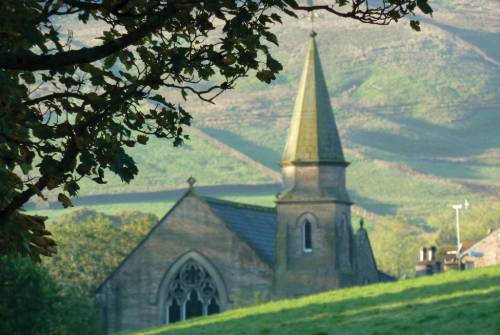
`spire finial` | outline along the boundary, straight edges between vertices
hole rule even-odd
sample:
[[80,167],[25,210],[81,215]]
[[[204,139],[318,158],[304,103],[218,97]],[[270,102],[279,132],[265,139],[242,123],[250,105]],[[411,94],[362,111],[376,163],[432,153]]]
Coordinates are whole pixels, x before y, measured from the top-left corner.
[[[310,36],[315,38],[316,34],[314,30],[314,12],[312,9],[310,12],[310,17],[309,17],[311,25],[311,31]],[[312,7],[313,5],[313,0],[308,0],[307,2],[309,7]]]
[[192,189],[197,180],[192,176],[190,176],[187,180],[188,185],[189,183],[189,188]]

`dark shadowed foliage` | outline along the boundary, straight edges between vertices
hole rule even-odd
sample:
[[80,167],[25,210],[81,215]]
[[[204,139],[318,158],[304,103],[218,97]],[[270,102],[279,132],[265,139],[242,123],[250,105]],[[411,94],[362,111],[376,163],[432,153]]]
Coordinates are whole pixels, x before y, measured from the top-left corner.
[[92,335],[99,333],[98,321],[93,302],[85,297],[80,296],[69,290],[63,292],[61,288],[41,265],[35,263],[29,258],[17,256],[8,258],[4,256],[0,260],[0,335],[67,335],[71,334]]

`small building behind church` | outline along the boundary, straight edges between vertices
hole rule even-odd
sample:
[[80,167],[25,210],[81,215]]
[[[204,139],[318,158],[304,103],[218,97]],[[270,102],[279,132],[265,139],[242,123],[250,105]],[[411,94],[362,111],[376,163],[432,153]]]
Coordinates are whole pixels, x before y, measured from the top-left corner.
[[286,146],[281,164],[284,183],[282,192],[276,197],[276,206],[271,208],[226,201],[199,195],[192,185],[173,207],[97,289],[97,297],[105,332],[138,329],[185,320],[191,317],[209,315],[230,309],[242,303],[251,304],[256,296],[274,299],[293,297],[350,286],[374,283],[386,277],[378,271],[367,232],[362,226],[354,232],[351,223],[351,200],[346,188],[346,169],[349,164],[345,159],[315,41],[315,33],[311,33],[305,64],[301,79]]
[[442,271],[443,260],[439,259],[439,261],[436,254],[437,248],[434,246],[427,248],[424,246],[420,248],[419,259],[416,265],[415,270],[416,277],[418,277],[427,275],[431,275]]
[[493,230],[489,230],[484,238],[475,243],[470,241],[467,241],[460,245],[460,250],[454,250],[441,253],[441,257],[436,256],[436,246],[426,247],[421,247],[420,252],[420,256],[415,268],[417,277],[453,270],[464,270],[489,266],[500,265],[500,228]]
[[500,264],[500,228],[488,231],[487,235],[482,239],[468,248],[463,252],[462,262],[464,267],[467,269],[475,268],[498,265]]

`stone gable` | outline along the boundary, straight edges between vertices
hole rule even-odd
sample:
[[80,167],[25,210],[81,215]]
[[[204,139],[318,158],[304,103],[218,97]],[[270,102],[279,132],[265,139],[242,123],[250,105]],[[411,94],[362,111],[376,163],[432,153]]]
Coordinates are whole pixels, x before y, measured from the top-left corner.
[[161,288],[169,269],[191,252],[197,255],[216,270],[227,300],[221,302],[221,310],[229,308],[234,302],[232,297],[251,299],[247,292],[257,292],[268,295],[271,289],[272,271],[269,265],[262,261],[251,248],[230,230],[210,209],[205,201],[192,192],[188,192],[160,222],[98,290],[98,297],[104,307],[103,313],[107,321],[105,327],[108,332],[126,329],[137,329],[164,323],[164,310]]
[[463,261],[468,267],[480,267],[491,266],[500,264],[500,228],[499,228],[489,234],[484,238],[465,251]]

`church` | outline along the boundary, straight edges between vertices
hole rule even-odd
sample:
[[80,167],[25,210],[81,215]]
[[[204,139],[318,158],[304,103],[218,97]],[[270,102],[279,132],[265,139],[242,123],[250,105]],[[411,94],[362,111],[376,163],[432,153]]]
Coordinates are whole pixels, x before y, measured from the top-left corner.
[[351,224],[351,201],[346,188],[346,169],[349,164],[345,159],[317,49],[314,32],[312,31],[282,162],[283,190],[277,195],[274,208],[249,205],[197,195],[192,178],[189,188],[173,207],[97,289],[97,298],[104,331],[109,333],[123,330],[138,329],[181,321],[192,317],[203,316],[254,303],[256,299],[276,299],[293,297],[350,286],[367,284],[382,281],[384,274],[378,271],[367,233],[362,226],[354,233]]

